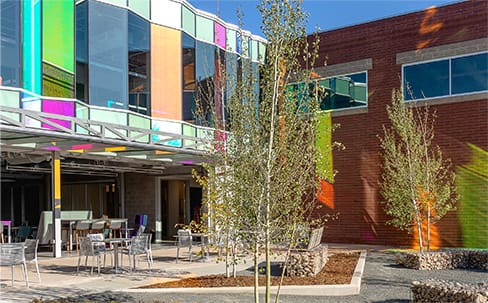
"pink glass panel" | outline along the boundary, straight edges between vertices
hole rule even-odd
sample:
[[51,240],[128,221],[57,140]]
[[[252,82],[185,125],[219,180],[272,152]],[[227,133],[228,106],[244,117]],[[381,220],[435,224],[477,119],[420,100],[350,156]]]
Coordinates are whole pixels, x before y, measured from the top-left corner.
[[[50,113],[70,117],[74,117],[74,103],[69,101],[44,100],[42,102],[42,111],[45,113]],[[48,120],[58,124],[66,128],[71,128],[71,122],[65,120],[59,119],[48,118]],[[42,127],[50,129],[56,129],[49,125],[43,123]]]
[[226,30],[224,26],[216,22],[214,22],[214,29],[215,33],[214,37],[215,41],[214,40],[215,44],[225,49],[226,47]]

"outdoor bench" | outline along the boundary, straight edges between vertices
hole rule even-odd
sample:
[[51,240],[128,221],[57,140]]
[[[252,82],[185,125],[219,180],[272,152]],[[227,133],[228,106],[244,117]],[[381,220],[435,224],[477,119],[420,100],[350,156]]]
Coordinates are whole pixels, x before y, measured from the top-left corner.
[[298,277],[314,276],[322,270],[327,261],[327,245],[320,244],[321,242],[323,231],[323,227],[311,230],[308,242],[304,248],[293,248],[287,261],[286,270],[288,276],[300,276]]

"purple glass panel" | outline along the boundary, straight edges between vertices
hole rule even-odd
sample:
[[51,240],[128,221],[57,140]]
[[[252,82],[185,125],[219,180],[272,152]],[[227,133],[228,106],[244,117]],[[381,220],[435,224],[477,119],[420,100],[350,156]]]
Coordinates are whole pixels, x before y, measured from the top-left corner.
[[215,33],[214,37],[215,41],[214,40],[215,44],[225,49],[226,47],[226,28],[222,25],[216,22],[214,22],[214,29]]
[[[48,113],[60,115],[70,117],[74,117],[74,103],[70,101],[42,100],[42,110],[44,113]],[[71,128],[71,122],[65,120],[59,119],[48,118],[48,120],[58,124],[66,128]],[[49,125],[43,123],[42,127],[50,129],[57,129]]]

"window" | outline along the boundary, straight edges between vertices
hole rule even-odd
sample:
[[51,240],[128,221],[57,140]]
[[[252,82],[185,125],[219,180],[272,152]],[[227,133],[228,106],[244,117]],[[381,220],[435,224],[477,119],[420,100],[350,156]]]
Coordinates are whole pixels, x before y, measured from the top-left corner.
[[126,29],[128,28],[128,14],[126,9],[94,1],[89,3],[89,12],[88,16],[89,32],[88,38],[89,42],[88,55],[89,53],[89,96],[90,104],[100,106],[127,109],[128,105],[128,34]]
[[[336,76],[320,79],[313,79],[310,89],[306,92],[311,92],[311,96],[319,98],[320,106],[320,110],[329,110],[342,109],[367,106],[367,72],[360,72],[358,73]],[[299,101],[303,96],[304,88],[303,84],[294,84],[292,90],[296,92]]]
[[404,96],[405,100],[410,100],[428,98],[451,96],[461,94],[488,91],[488,53],[477,54],[413,64],[403,66],[403,80]]
[[149,66],[150,50],[150,33],[149,22],[135,14],[129,11],[128,16],[128,78],[129,100],[129,109],[136,112],[147,115],[151,113],[150,104],[150,86],[149,88],[150,80]]
[[20,62],[21,58],[20,53],[20,37],[21,33],[20,18],[20,7],[21,3],[16,1],[0,1],[0,85],[17,87],[21,87],[20,78]]

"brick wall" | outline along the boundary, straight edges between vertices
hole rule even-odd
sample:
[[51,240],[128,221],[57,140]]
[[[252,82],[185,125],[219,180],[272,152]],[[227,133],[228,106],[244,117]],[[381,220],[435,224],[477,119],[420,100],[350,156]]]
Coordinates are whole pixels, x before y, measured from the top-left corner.
[[155,185],[156,179],[154,176],[134,173],[127,173],[125,176],[125,214],[129,221],[129,226],[133,227],[136,214],[148,214],[148,224],[147,229],[149,230],[154,229],[155,223],[155,192],[156,188]]
[[[366,113],[334,116],[333,121],[341,126],[333,135],[334,140],[344,143],[346,150],[334,152],[334,168],[338,170],[334,187],[336,211],[340,213],[339,219],[328,224],[328,228],[324,234],[324,242],[351,242],[355,243],[407,245],[412,244],[411,236],[385,225],[388,218],[378,203],[381,199],[378,189],[378,183],[381,172],[380,166],[378,134],[382,135],[382,124],[388,124],[385,107],[391,100],[392,89],[401,87],[401,65],[396,65],[397,54],[405,52],[483,38],[487,37],[488,29],[487,13],[488,1],[468,1],[400,16],[321,33],[320,38],[320,59],[316,62],[323,62],[327,57],[327,65],[333,65],[372,58],[372,69],[368,69],[368,109]],[[471,143],[488,150],[488,105],[486,93],[477,100],[458,102],[452,98],[447,98],[449,103],[432,105],[432,109],[437,110],[436,135],[436,143],[440,145],[446,157],[450,157],[455,165],[465,164],[471,157],[466,143]],[[442,246],[462,246],[461,232],[456,213],[452,212],[439,223]]]

